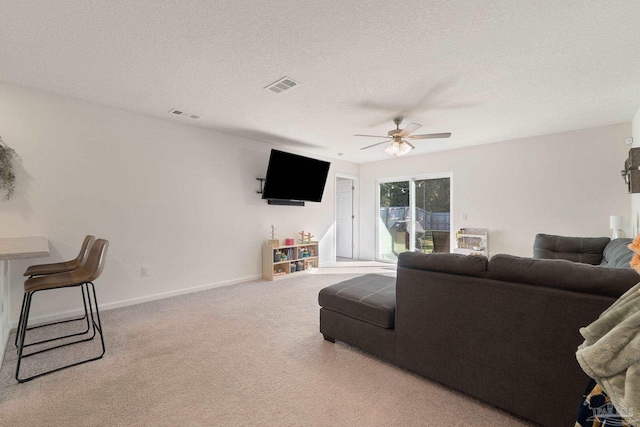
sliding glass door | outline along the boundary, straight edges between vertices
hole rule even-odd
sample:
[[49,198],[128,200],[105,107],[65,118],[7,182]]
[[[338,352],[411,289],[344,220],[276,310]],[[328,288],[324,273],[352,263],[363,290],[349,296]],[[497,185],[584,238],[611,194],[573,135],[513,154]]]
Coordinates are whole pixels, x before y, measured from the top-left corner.
[[378,197],[379,215],[377,223],[377,260],[395,262],[399,254],[408,251],[416,251],[425,253],[440,252],[449,252],[450,238],[450,175],[425,176],[400,180],[379,180],[378,185]]
[[410,193],[410,181],[399,181],[397,182],[387,182],[379,184],[379,207],[378,232],[378,260],[385,261],[396,261],[399,253],[410,250],[411,243],[409,237],[407,227],[407,222],[411,216]]

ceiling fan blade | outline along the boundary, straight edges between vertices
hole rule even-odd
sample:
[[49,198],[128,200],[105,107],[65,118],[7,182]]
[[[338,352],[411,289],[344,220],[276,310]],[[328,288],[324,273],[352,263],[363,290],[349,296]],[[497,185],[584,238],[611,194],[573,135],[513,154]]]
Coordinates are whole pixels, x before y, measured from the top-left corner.
[[415,146],[408,142],[409,141],[404,140],[404,144],[405,143],[411,147],[411,149],[415,149]]
[[363,147],[359,150],[362,150],[370,148],[386,143],[393,141],[394,140],[387,140],[375,144],[364,147]]
[[404,138],[413,139],[428,139],[445,138],[449,138],[451,135],[451,133],[436,133],[432,134],[427,134],[408,136]]
[[399,134],[399,136],[407,136],[411,134],[423,126],[421,124],[413,123],[412,123],[405,127]]
[[385,138],[389,138],[389,136],[388,135],[382,136],[378,135],[374,135],[358,134],[354,134],[354,136],[363,137],[368,137]]

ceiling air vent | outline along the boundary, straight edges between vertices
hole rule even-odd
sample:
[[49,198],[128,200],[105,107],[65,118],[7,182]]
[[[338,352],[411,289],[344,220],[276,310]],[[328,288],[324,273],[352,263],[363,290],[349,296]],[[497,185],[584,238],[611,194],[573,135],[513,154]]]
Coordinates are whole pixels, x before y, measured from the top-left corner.
[[200,116],[175,109],[172,109],[168,111],[168,113],[183,117],[186,117],[192,119],[198,119],[201,117]]
[[279,93],[289,89],[298,85],[297,82],[290,78],[286,76],[278,80],[265,87],[265,89],[268,89],[276,93]]

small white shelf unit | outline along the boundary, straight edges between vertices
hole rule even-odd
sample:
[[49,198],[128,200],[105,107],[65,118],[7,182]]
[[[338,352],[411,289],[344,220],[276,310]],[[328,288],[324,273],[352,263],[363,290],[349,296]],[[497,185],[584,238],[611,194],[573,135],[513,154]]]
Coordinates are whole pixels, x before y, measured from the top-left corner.
[[469,255],[483,255],[488,257],[488,229],[470,228],[462,228],[456,234],[456,248],[454,248],[454,253]]
[[305,272],[312,268],[318,267],[318,242],[310,242],[291,245],[273,246],[266,242],[263,247],[263,279],[271,281],[289,277],[293,274]]

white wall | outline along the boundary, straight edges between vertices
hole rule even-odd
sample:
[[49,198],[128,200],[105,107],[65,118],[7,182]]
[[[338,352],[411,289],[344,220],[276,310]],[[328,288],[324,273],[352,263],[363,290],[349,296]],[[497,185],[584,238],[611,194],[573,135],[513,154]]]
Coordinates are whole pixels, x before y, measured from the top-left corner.
[[[24,270],[30,264],[59,261],[75,257],[86,233],[110,240],[106,269],[97,283],[100,305],[107,308],[169,294],[179,293],[195,287],[217,285],[258,277],[261,273],[261,250],[271,224],[276,224],[279,238],[296,237],[300,230],[313,233],[320,242],[320,263],[333,260],[334,176],[336,172],[358,175],[359,165],[333,160],[322,203],[307,203],[307,207],[269,206],[256,192],[260,186],[256,178],[265,176],[271,145],[201,128],[139,115],[108,107],[17,87],[0,84],[0,135],[5,143],[16,149],[22,160],[16,164],[17,186],[14,199],[0,202],[0,237],[42,235],[50,237],[50,258],[11,261],[11,319],[15,322],[19,314]],[[50,293],[45,304],[34,299],[33,316],[45,316],[78,307],[65,301],[70,294]],[[151,276],[141,277],[141,265],[151,266]]]
[[[367,259],[375,258],[376,179],[392,177],[406,177],[429,173],[452,172],[452,227],[454,231],[462,227],[489,228],[489,254],[506,253],[522,256],[531,256],[534,237],[539,232],[572,236],[610,236],[609,215],[622,215],[628,219],[631,214],[631,201],[620,174],[628,149],[624,142],[631,134],[631,123],[614,125],[490,144],[417,156],[402,157],[381,162],[363,164],[360,169],[361,197],[361,257]],[[462,214],[467,214],[468,221],[462,221]]]
[[[530,255],[534,235],[538,232],[590,236],[609,235],[608,215],[631,216],[631,201],[619,173],[629,148],[623,142],[633,132],[629,123],[358,165],[333,159],[322,204],[308,203],[305,208],[269,206],[255,193],[260,184],[254,179],[265,175],[270,145],[171,121],[165,121],[77,100],[0,84],[0,136],[23,158],[16,165],[18,185],[14,200],[0,202],[0,236],[48,235],[50,242],[50,258],[11,261],[12,321],[17,319],[22,291],[22,273],[29,264],[74,258],[85,234],[91,233],[110,240],[111,246],[104,275],[98,281],[100,304],[106,308],[203,286],[223,284],[260,276],[261,246],[272,223],[278,227],[278,238],[297,236],[299,230],[311,231],[321,243],[321,262],[333,260],[334,180],[335,172],[360,177],[360,258],[375,258],[375,179],[443,172],[453,172],[452,227],[485,227],[490,229],[490,252]],[[47,308],[34,302],[34,315],[42,316],[74,308],[63,291],[47,301]],[[634,119],[634,141],[640,141],[640,117]],[[151,265],[150,277],[140,277],[140,266]],[[468,214],[467,222],[461,222],[461,213]]]

